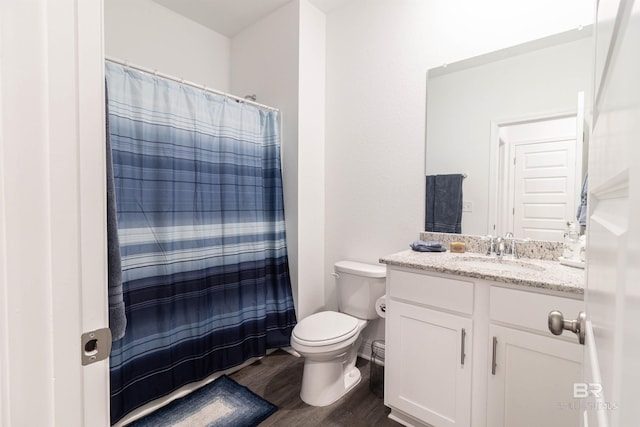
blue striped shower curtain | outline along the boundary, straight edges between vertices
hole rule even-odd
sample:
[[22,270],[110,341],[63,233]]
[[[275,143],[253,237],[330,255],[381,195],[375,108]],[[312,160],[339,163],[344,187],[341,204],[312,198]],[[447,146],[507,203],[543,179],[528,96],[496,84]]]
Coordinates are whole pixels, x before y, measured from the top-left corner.
[[128,327],[124,337],[113,344],[110,362],[112,424],[137,407],[211,374],[240,364],[252,357],[264,355],[266,350],[289,345],[291,330],[296,322],[288,270],[280,162],[279,118],[276,112],[266,111],[194,88],[108,62],[106,68],[108,90],[109,134],[111,138],[124,297]]

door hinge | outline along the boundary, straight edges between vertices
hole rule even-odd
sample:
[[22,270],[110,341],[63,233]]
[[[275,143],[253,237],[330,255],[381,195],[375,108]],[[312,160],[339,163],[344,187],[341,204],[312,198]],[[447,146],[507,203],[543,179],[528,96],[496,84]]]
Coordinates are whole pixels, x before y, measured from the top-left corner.
[[81,337],[81,347],[82,367],[108,358],[111,350],[112,339],[112,335],[109,328],[103,328],[94,331],[83,333]]

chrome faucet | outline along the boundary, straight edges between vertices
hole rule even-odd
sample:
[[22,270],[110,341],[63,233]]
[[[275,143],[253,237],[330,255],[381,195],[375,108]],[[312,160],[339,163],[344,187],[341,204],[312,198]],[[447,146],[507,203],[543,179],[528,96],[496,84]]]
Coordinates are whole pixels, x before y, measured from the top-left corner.
[[489,246],[488,244],[486,255],[489,256],[493,255],[495,252],[495,241],[493,237],[494,236],[489,235],[481,238],[483,240],[488,240],[489,242]]
[[486,253],[487,256],[497,256],[499,259],[505,256],[508,258],[518,258],[516,247],[516,243],[518,240],[514,238],[513,232],[507,232],[504,237],[493,237],[489,235],[481,239],[489,241]]
[[[505,240],[510,238],[510,242],[509,247],[506,253],[507,258],[516,259],[518,258],[517,248],[516,244],[519,240],[518,239],[514,238],[514,236],[512,232],[507,232],[505,235]],[[524,241],[529,240],[527,239],[525,240],[521,240],[519,241]]]
[[495,255],[499,258],[500,258],[504,255],[505,249],[505,245],[504,238],[502,237],[497,237],[496,240],[497,250],[495,251]]

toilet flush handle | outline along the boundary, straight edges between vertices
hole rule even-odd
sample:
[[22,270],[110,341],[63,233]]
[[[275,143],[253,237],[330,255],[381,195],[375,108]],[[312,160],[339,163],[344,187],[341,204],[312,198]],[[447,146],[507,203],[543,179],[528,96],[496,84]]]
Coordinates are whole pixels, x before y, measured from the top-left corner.
[[332,275],[332,276],[336,278],[339,278],[340,276],[338,273],[334,272],[330,274]]

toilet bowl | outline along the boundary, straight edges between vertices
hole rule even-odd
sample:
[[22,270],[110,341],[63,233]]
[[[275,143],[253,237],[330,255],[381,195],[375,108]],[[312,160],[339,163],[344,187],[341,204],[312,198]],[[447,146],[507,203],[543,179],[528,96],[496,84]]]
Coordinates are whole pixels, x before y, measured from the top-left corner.
[[300,321],[294,328],[291,338],[291,346],[305,358],[300,398],[306,403],[313,406],[325,406],[333,403],[357,385],[361,379],[361,374],[356,366],[357,354],[362,339],[360,334],[367,324],[367,320],[377,318],[375,310],[375,300],[384,294],[386,270],[384,266],[342,261],[335,264],[335,268],[340,312],[326,311],[316,313]]
[[368,322],[339,312],[325,311],[313,315],[306,318],[295,327],[291,339],[291,346],[305,358],[302,386],[300,394],[302,400],[306,403],[313,406],[325,406],[333,403],[358,384],[361,378],[360,371],[355,367],[359,345],[361,340],[360,333]]

